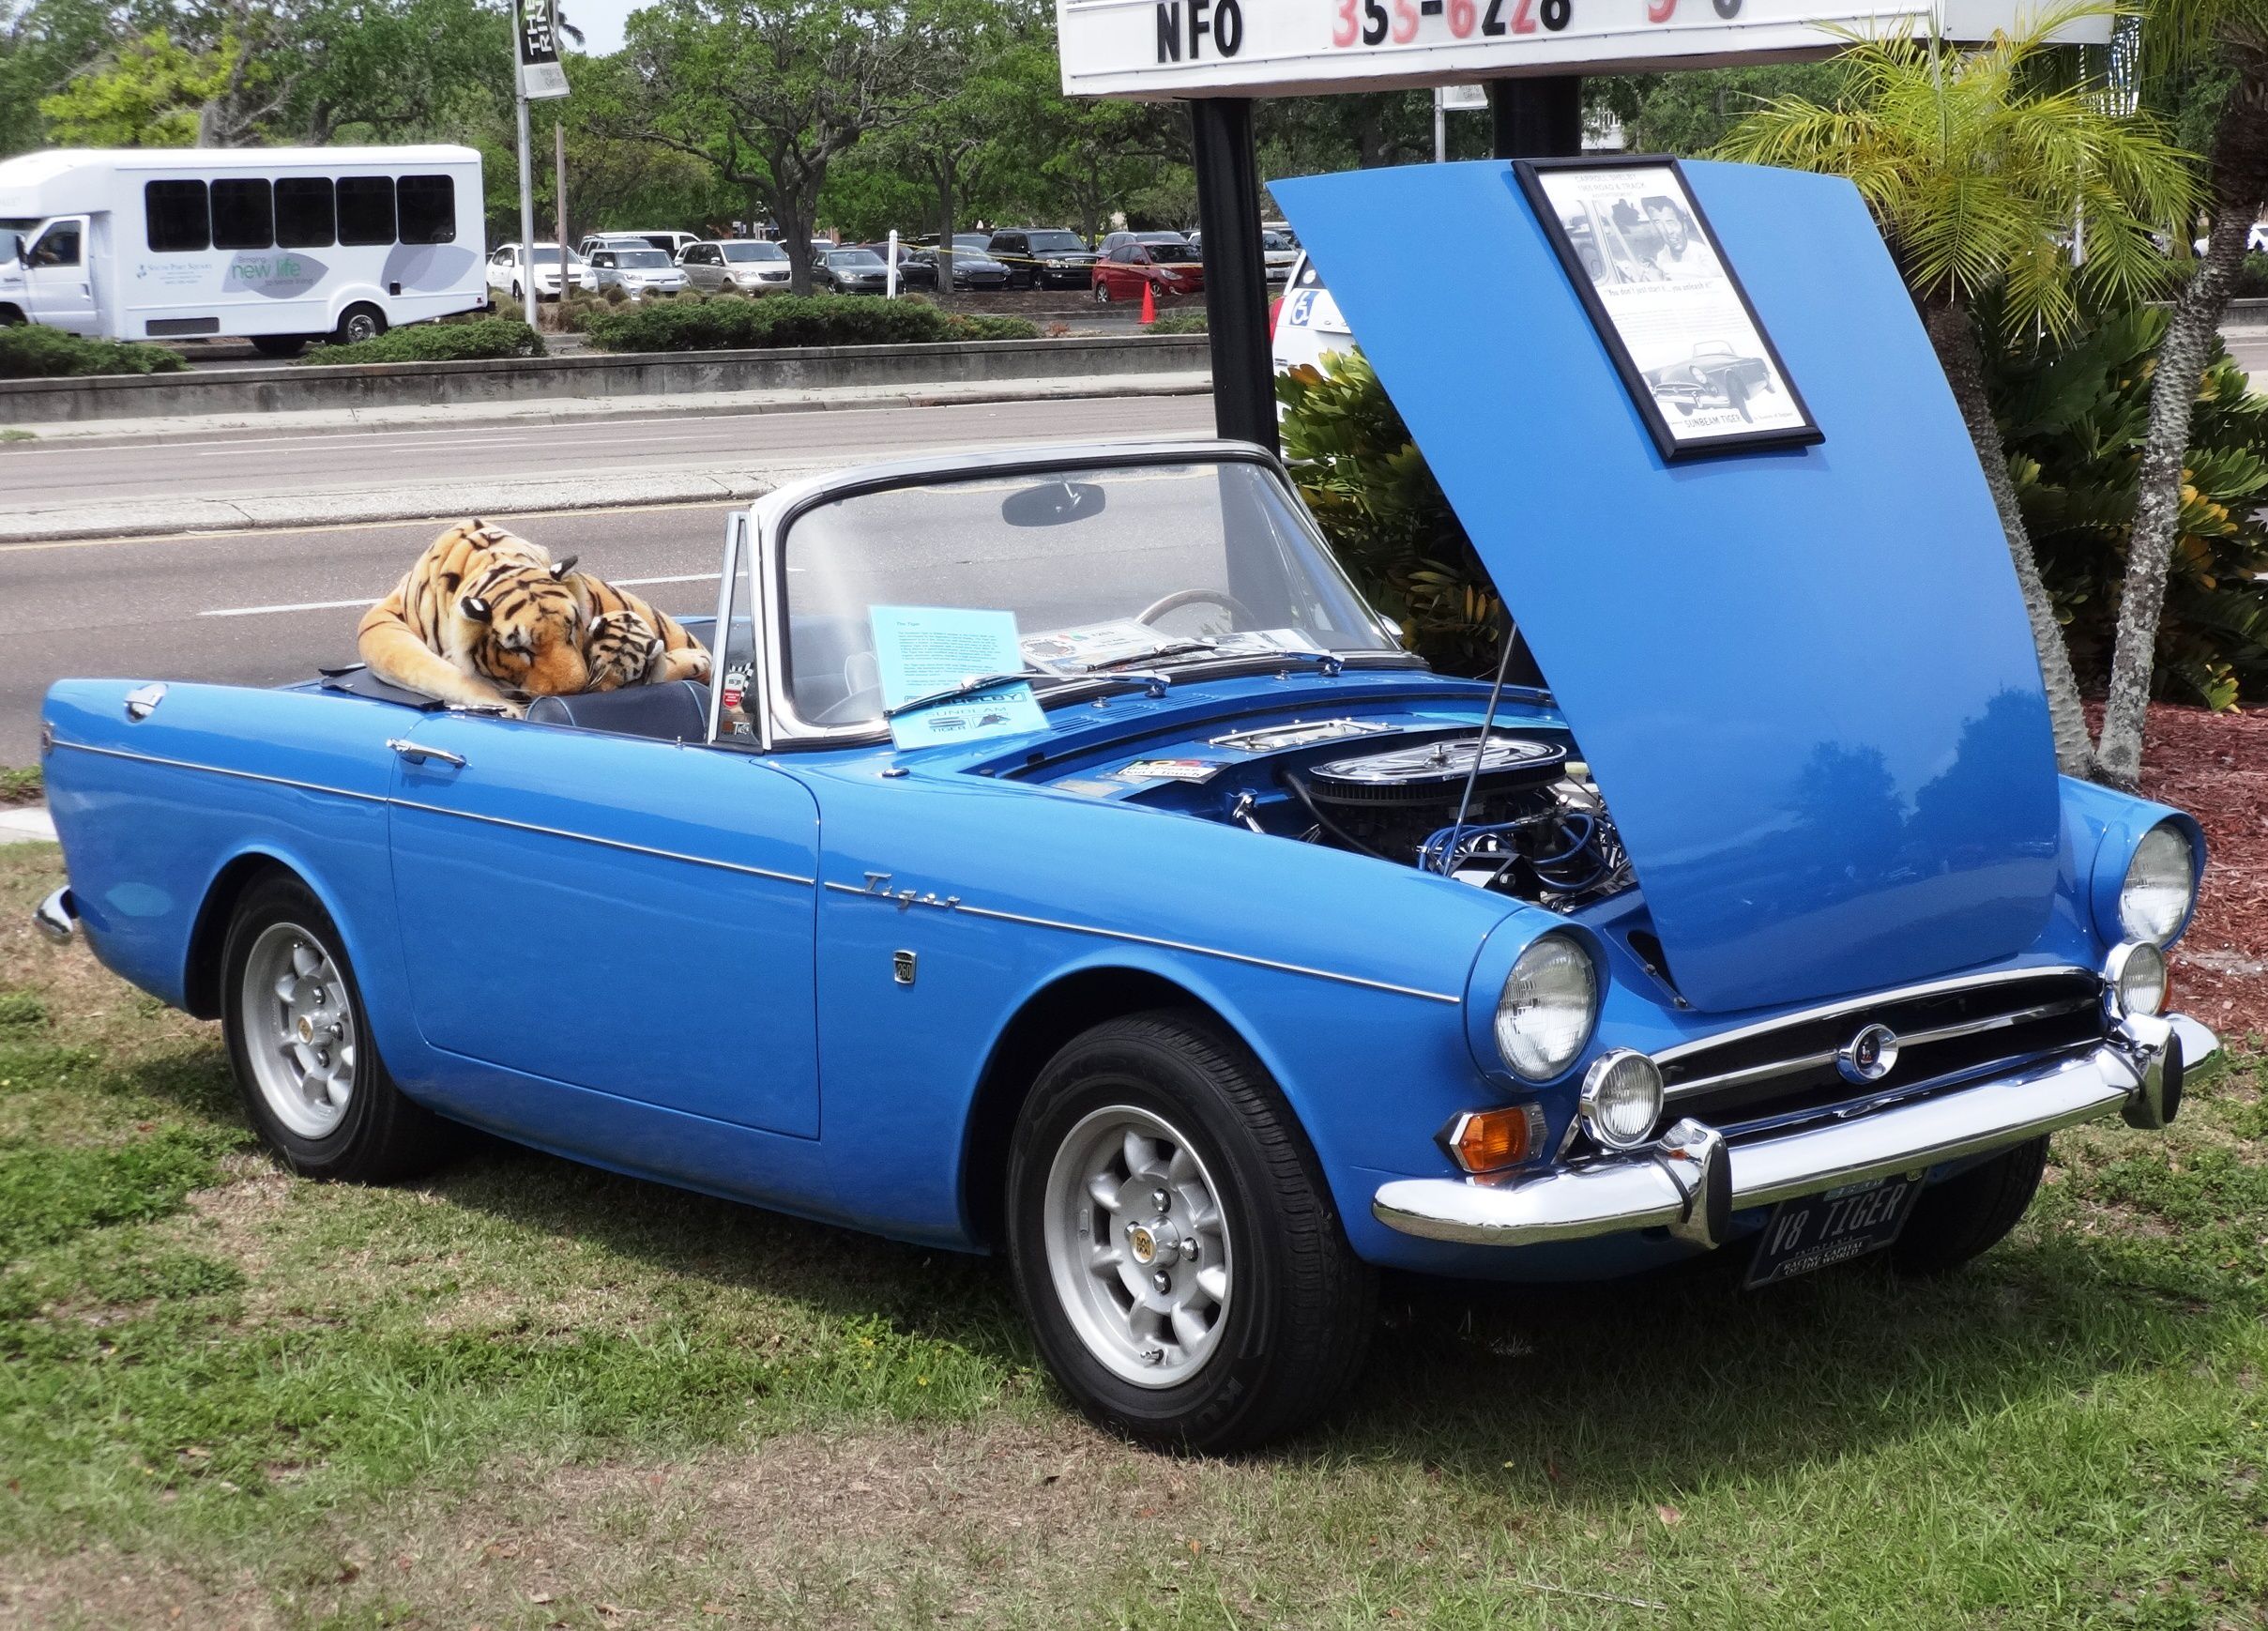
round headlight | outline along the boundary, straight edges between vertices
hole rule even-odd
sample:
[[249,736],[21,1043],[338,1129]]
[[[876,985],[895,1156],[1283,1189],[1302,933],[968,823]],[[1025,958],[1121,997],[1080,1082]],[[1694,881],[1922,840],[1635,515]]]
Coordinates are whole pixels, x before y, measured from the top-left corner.
[[2169,823],[2160,823],[2143,836],[2131,860],[2121,891],[2119,906],[2121,923],[2128,937],[2161,946],[2168,942],[2187,917],[2196,890],[2196,870],[2191,843],[2184,832]]
[[1585,1073],[1577,1108],[1584,1126],[1595,1142],[1607,1149],[1629,1150],[1647,1140],[1659,1118],[1664,1099],[1661,1073],[1651,1058],[1632,1050],[1619,1049],[1600,1057]]
[[2156,1015],[2163,1008],[2168,989],[2168,969],[2165,956],[2156,946],[2146,941],[2125,943],[2112,952],[2105,975],[2111,987],[2118,1015]]
[[1499,1049],[1510,1069],[1529,1080],[1545,1081],[1563,1073],[1578,1055],[1590,1034],[1597,1009],[1597,974],[1590,955],[1575,938],[1560,934],[1545,934],[1522,952],[1505,980],[1493,1025]]

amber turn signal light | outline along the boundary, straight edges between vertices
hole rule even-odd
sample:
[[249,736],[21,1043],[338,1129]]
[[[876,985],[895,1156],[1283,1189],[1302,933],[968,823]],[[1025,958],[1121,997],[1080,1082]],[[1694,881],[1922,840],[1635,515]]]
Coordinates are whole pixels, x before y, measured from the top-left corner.
[[1544,1115],[1539,1105],[1531,1104],[1459,1114],[1442,1133],[1441,1142],[1454,1160],[1467,1173],[1486,1173],[1519,1164],[1540,1149],[1546,1132]]

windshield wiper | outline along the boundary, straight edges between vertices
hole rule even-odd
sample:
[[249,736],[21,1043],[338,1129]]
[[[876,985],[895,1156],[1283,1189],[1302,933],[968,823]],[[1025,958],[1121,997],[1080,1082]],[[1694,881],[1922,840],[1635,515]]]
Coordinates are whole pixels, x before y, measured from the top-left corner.
[[1195,637],[1146,651],[1131,653],[1084,665],[1081,674],[1100,674],[1155,662],[1160,659],[1200,652],[1211,652],[1217,649],[1217,642],[1200,637]]
[[954,687],[920,696],[884,710],[882,717],[887,720],[895,718],[934,706],[968,697],[1037,678],[1062,678],[1037,668],[969,678]]

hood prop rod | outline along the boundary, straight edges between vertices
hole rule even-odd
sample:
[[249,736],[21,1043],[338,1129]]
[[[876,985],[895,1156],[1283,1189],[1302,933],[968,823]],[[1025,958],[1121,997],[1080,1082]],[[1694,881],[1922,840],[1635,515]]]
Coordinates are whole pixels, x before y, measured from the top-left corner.
[[1443,850],[1439,866],[1440,876],[1452,876],[1461,832],[1467,822],[1482,760],[1506,682],[1516,629],[1509,617],[1500,644],[1501,649],[1499,663],[1489,696],[1480,734],[1475,742],[1470,765],[1448,842]]

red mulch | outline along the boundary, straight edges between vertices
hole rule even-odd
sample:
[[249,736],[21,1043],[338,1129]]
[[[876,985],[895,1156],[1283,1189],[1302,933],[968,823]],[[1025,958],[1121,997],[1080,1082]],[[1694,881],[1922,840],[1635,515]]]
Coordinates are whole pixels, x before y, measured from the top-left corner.
[[2209,861],[2199,909],[2192,925],[2172,953],[2173,1003],[2234,1042],[2247,1034],[2268,1035],[2268,711],[2220,714],[2161,704],[2151,706],[2141,784],[2147,796],[2194,815],[2207,833]]

